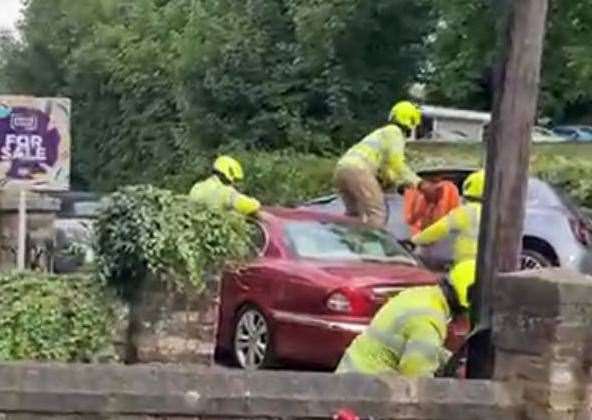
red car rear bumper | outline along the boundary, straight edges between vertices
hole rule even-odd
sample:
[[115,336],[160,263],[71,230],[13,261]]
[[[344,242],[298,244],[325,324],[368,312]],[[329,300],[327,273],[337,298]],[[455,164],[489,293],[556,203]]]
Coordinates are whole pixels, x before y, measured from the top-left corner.
[[[271,315],[275,325],[276,323],[274,342],[278,357],[284,359],[313,365],[331,370],[336,367],[344,352],[354,338],[365,330],[370,322],[371,318],[337,317],[304,315],[280,311],[273,311]],[[456,322],[450,325],[449,332],[446,342],[447,348],[454,352],[460,349],[469,330],[469,324],[467,318],[459,318]]]
[[344,352],[354,338],[365,330],[371,318],[323,316],[306,315],[280,311],[272,311],[271,316],[275,325],[275,335],[273,339],[278,358],[332,370],[336,367]]

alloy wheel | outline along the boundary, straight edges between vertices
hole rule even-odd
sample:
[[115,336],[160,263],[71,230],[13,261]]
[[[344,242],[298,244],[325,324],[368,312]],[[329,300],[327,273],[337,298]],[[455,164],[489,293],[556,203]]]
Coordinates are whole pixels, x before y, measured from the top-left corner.
[[267,361],[269,350],[269,330],[266,319],[258,310],[252,309],[247,309],[240,317],[236,325],[234,340],[234,350],[236,359],[241,368],[251,370],[262,369]]

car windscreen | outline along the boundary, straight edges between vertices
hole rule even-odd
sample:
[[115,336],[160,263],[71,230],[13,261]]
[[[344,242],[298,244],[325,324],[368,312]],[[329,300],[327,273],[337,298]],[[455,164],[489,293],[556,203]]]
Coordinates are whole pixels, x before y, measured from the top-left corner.
[[289,245],[298,257],[325,260],[345,260],[360,261],[395,262],[405,263],[416,265],[414,258],[390,235],[386,232],[361,226],[342,223],[311,221],[294,221],[286,224],[285,231]]

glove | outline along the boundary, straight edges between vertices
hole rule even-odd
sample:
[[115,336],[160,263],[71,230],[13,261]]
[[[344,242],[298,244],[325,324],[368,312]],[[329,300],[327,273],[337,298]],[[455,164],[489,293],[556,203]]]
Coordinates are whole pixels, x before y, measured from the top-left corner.
[[401,246],[410,253],[414,253],[414,252],[418,246],[409,239],[405,239],[405,240],[400,241]]

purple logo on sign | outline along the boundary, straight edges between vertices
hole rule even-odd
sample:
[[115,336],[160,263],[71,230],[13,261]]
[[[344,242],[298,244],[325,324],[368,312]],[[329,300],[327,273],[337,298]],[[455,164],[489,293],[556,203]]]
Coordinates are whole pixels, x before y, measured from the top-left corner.
[[33,178],[35,174],[46,172],[56,163],[58,156],[58,149],[60,141],[60,135],[56,127],[49,130],[49,117],[41,111],[33,109],[15,107],[11,111],[10,115],[0,118],[0,161],[12,163],[6,175],[9,178],[24,180]]
[[30,131],[28,132],[34,131],[38,128],[36,115],[26,115],[14,113],[10,115],[10,125],[11,129],[15,131],[19,130]]

